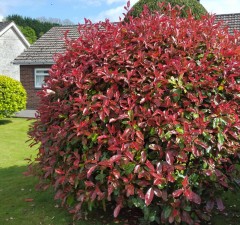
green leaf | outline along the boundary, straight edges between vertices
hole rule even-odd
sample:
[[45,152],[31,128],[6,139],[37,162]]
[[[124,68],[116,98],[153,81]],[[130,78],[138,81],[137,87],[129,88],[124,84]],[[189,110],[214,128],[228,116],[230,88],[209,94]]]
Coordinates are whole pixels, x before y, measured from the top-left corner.
[[179,125],[176,129],[177,132],[181,134],[185,133],[184,132],[183,127],[182,129]]
[[88,204],[88,210],[91,211],[92,211],[92,210],[94,206],[94,201],[89,201]]
[[180,99],[182,91],[179,87],[178,89],[173,89],[173,98],[174,102],[178,102]]
[[155,221],[157,212],[155,211],[157,210],[152,210],[154,209],[150,210],[149,217],[150,218],[148,218],[150,222],[151,222]]
[[133,110],[129,110],[128,112],[129,120],[132,121],[133,121],[134,115],[133,114]]
[[211,137],[209,133],[203,132],[203,135],[206,140],[210,141]]
[[170,139],[172,135],[171,132],[168,131],[165,135],[165,137],[168,141]]
[[103,180],[106,176],[106,174],[101,173],[99,174],[95,177],[95,181],[96,180],[103,182]]
[[151,209],[145,205],[143,209],[144,219],[147,220],[148,220],[150,211],[149,209]]
[[96,133],[91,134],[88,138],[89,140],[90,138],[92,142],[95,143],[97,142],[97,139],[99,135]]
[[218,127],[219,122],[219,118],[214,118],[213,121],[213,127],[214,129]]
[[133,198],[132,200],[132,204],[133,203],[135,207],[143,209],[145,205],[144,201],[142,199],[138,198]]
[[151,137],[152,136],[156,134],[155,128],[153,127],[152,126],[149,133]]
[[70,207],[74,202],[74,197],[75,196],[72,195],[68,196],[67,201],[67,203]]
[[125,174],[128,175],[132,173],[135,167],[135,163],[129,163],[125,165],[123,165],[123,169],[125,170]]
[[188,205],[184,207],[184,210],[188,212],[192,212],[190,211],[192,210],[190,205]]
[[172,211],[172,207],[171,206],[168,206],[164,207],[163,211],[164,217],[165,219],[169,218],[170,215]]
[[223,145],[224,141],[224,137],[223,133],[218,133],[218,143],[222,145]]
[[195,119],[199,118],[199,114],[195,113],[193,113],[193,118]]

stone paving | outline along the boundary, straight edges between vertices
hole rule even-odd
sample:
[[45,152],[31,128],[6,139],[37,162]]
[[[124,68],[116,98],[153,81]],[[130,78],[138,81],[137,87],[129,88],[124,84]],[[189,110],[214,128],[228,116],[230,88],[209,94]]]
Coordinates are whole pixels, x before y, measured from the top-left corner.
[[36,110],[23,110],[21,111],[16,113],[15,115],[16,117],[27,118],[35,118],[36,116]]

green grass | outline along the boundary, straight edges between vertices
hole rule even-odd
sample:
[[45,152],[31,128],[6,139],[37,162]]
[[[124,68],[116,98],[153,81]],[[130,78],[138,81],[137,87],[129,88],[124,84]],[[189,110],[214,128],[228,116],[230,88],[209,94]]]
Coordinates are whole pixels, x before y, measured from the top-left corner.
[[[12,118],[5,120],[0,120],[0,151],[1,155],[0,160],[0,195],[1,199],[0,210],[0,224],[3,225],[96,225],[119,224],[127,224],[131,225],[135,224],[133,217],[137,217],[138,216],[128,212],[129,211],[122,212],[120,219],[112,219],[112,213],[104,213],[101,209],[89,215],[87,220],[73,222],[71,217],[65,209],[59,207],[58,202],[54,201],[54,193],[50,190],[42,192],[34,190],[37,183],[37,179],[33,177],[27,177],[23,175],[27,168],[27,162],[24,158],[35,157],[37,150],[28,148],[28,143],[24,143],[28,140],[27,133],[28,127],[31,122],[25,119],[17,118]],[[227,211],[223,214],[214,216],[212,223],[207,223],[214,225],[240,225],[240,193],[226,193],[224,197],[226,200]]]

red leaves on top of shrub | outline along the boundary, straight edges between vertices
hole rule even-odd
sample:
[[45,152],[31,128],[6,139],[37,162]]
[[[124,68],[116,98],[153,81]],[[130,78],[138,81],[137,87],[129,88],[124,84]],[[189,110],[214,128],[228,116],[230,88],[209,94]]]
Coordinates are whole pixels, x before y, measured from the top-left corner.
[[[38,110],[40,114],[30,133],[35,142],[40,142],[39,161],[42,172],[42,180],[49,179],[56,189],[56,197],[62,200],[63,205],[67,205],[72,213],[78,216],[84,206],[97,206],[99,201],[109,200],[117,203],[114,212],[115,218],[119,213],[121,208],[128,205],[141,208],[145,214],[145,219],[157,222],[161,214],[161,221],[179,224],[183,221],[191,225],[194,219],[205,219],[204,209],[209,213],[213,209],[212,202],[216,202],[220,211],[224,208],[215,193],[236,186],[234,164],[239,161],[240,109],[239,83],[240,65],[238,52],[240,37],[238,31],[232,36],[218,24],[214,24],[214,17],[208,16],[196,21],[190,14],[188,18],[180,18],[175,8],[165,15],[157,13],[153,15],[145,10],[140,18],[128,18],[128,22],[112,24],[108,21],[94,24],[89,21],[79,27],[80,37],[76,40],[66,40],[67,52],[57,58],[46,87],[40,92],[41,102]],[[149,209],[157,214],[149,214]]]

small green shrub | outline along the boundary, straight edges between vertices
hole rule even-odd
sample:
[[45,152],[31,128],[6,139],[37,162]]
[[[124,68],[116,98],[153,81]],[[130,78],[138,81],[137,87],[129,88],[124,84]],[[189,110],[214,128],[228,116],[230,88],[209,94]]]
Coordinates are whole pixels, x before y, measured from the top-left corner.
[[26,108],[26,101],[27,97],[26,96],[26,92],[24,88],[20,82],[9,77],[2,75],[0,75],[0,118],[12,116],[15,112],[17,112]]
[[127,23],[112,24],[108,21],[94,24],[89,21],[79,27],[80,37],[75,40],[66,39],[67,51],[58,57],[50,72],[51,74],[46,86],[40,93],[39,116],[30,133],[34,141],[40,144],[38,160],[42,172],[40,176],[43,187],[53,185],[56,192],[55,198],[61,200],[77,218],[86,206],[89,210],[106,205],[107,200],[116,204],[113,214],[115,218],[123,207],[138,207],[144,212],[145,224],[155,221],[162,224],[199,224],[201,220],[208,220],[213,210],[224,210],[221,194],[226,190],[232,190],[238,187],[238,176],[235,166],[239,162],[240,152],[239,138],[240,134],[240,98],[239,94],[240,86],[238,81],[240,72],[239,57],[239,48],[240,32],[230,35],[226,29],[222,29],[220,24],[215,24],[213,16],[205,16],[197,20],[190,14],[187,19],[180,17],[179,8],[169,9],[166,13],[150,13],[146,8],[140,17],[129,17]]

